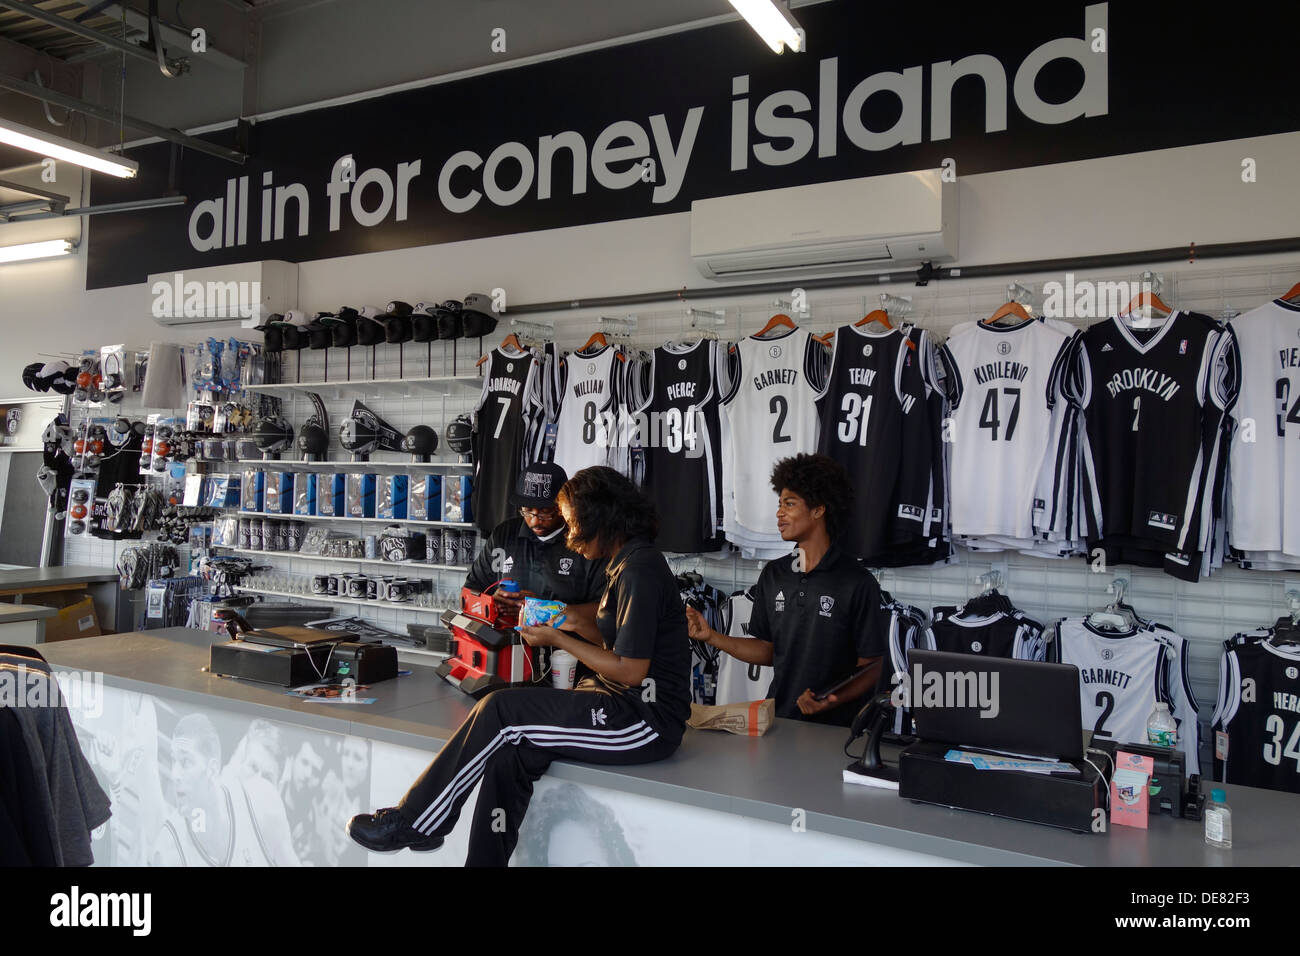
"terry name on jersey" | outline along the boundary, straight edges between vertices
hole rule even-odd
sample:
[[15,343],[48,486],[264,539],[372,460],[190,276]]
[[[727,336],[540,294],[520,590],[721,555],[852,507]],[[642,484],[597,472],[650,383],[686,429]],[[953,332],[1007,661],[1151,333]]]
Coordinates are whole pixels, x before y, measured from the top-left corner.
[[1085,667],[1080,669],[1080,676],[1082,684],[1105,684],[1126,690],[1132,678],[1130,674],[1126,672],[1109,668],[1097,668]]

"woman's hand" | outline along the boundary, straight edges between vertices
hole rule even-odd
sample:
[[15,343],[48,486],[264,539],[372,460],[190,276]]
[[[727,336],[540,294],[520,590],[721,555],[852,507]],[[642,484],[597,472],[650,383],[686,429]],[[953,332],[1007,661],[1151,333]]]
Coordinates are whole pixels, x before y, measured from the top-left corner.
[[546,626],[521,626],[517,628],[526,643],[533,647],[558,646],[559,641],[569,636],[554,627]]
[[707,644],[714,633],[705,620],[701,612],[688,605],[685,608],[688,627],[688,636],[693,639]]

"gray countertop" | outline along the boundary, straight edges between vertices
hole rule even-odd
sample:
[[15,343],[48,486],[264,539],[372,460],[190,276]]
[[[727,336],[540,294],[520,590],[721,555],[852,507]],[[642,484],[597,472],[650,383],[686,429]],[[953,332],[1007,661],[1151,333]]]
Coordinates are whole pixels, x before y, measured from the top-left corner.
[[7,604],[0,601],[0,624],[16,623],[43,619],[58,615],[58,610],[50,607],[34,605],[14,604]]
[[119,577],[114,569],[88,566],[42,567],[0,569],[0,591],[13,591],[25,588],[65,584],[72,585],[77,584],[116,581]]
[[[1234,847],[1224,852],[1204,844],[1201,823],[1153,816],[1150,829],[1116,828],[1105,834],[1083,834],[901,800],[894,792],[843,784],[845,730],[780,719],[763,738],[750,738],[688,729],[680,749],[664,761],[637,766],[601,767],[558,761],[547,771],[555,777],[789,825],[794,807],[804,810],[808,829],[970,863],[1000,865],[1236,866],[1294,864],[1300,855],[1295,823],[1300,817],[1300,796],[1224,784],[1234,817]],[[435,676],[432,667],[413,665],[413,674],[370,688],[375,704],[328,708],[291,698],[278,688],[206,674],[209,644],[222,637],[208,632],[174,628],[60,642],[40,648],[51,664],[68,669],[103,671],[107,684],[236,711],[435,752],[467,714],[473,701]]]

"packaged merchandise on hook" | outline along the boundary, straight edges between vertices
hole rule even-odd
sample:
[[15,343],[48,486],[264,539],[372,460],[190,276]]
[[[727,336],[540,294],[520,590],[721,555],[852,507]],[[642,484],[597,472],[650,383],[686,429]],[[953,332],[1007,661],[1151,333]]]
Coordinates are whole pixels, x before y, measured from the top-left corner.
[[131,385],[131,369],[127,363],[127,353],[125,345],[103,346],[100,351],[100,388],[105,403],[112,404],[121,403]]

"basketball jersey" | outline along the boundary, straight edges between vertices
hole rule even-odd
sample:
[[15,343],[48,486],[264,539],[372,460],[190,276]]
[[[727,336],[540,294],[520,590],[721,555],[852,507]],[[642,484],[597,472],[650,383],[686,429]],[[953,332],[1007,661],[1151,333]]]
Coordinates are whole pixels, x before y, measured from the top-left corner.
[[1190,649],[1188,640],[1163,624],[1151,622],[1146,627],[1170,646],[1168,673],[1168,690],[1172,715],[1175,719],[1178,731],[1178,747],[1185,755],[1188,774],[1200,774],[1200,751],[1201,731],[1199,721],[1199,706],[1190,679]]
[[1263,640],[1228,647],[1220,661],[1219,698],[1213,718],[1215,780],[1300,794],[1300,649],[1286,645],[1276,647]]
[[181,816],[172,813],[162,824],[180,857],[179,866],[268,866],[283,865],[289,861],[276,861],[258,827],[249,795],[234,773],[223,771],[216,781],[230,816],[231,835],[228,846],[229,850],[216,857],[209,856],[196,844],[192,831]]
[[898,329],[883,331],[846,325],[836,331],[827,382],[816,400],[820,424],[818,450],[844,466],[855,484],[852,511],[842,537],[845,553],[868,561],[877,558],[894,544],[927,534],[930,525],[931,463],[929,425],[924,409],[924,387],[914,349],[907,348],[907,337]]
[[1031,659],[1034,651],[1030,629],[1024,621],[1013,615],[999,612],[987,615],[958,615],[956,607],[934,608],[929,645],[934,650],[1004,658]]
[[[766,698],[773,676],[773,668],[769,665],[751,664],[737,659],[727,654],[722,654],[719,661],[716,703],[720,705],[749,702]],[[746,591],[732,594],[730,602],[731,614],[729,637],[748,637],[748,627],[752,609],[752,599]]]
[[737,343],[732,386],[721,402],[721,413],[726,423],[728,440],[724,452],[724,487],[730,489],[735,519],[740,526],[763,535],[780,539],[776,524],[776,496],[769,483],[775,462],[798,454],[816,452],[818,440],[817,394],[818,372],[813,367],[825,350],[806,329],[794,329],[782,335],[763,338],[748,337]]
[[611,444],[617,440],[617,408],[615,383],[617,379],[615,372],[616,349],[608,345],[589,353],[572,352],[562,360],[555,383],[556,423],[557,428],[553,461],[562,467],[568,477],[572,477],[584,467],[609,464]]
[[947,375],[947,391],[951,406],[951,520],[953,535],[1000,535],[1029,540],[1050,518],[1049,500],[1040,489],[1045,469],[1051,470],[1046,483],[1054,495],[1066,473],[1064,460],[1057,454],[1065,408],[1057,399],[1058,386],[1070,339],[1057,329],[1035,320],[1012,327],[1001,327],[972,322],[957,325],[940,351]]
[[638,437],[645,450],[646,489],[659,515],[659,530],[655,544],[660,550],[687,553],[717,551],[723,544],[719,531],[721,520],[721,480],[718,446],[719,423],[717,397],[713,381],[716,340],[702,339],[685,347],[671,342],[654,350],[649,371],[649,395],[637,412],[643,433]]
[[[1300,558],[1300,306],[1278,299],[1231,320],[1242,371],[1239,393],[1232,415],[1237,427],[1230,449],[1230,466],[1233,477],[1230,500],[1229,539],[1232,546],[1243,551],[1278,552]],[[1242,430],[1248,421],[1251,431]]]
[[1199,551],[1199,531],[1208,531],[1208,519],[1202,513],[1217,466],[1218,424],[1225,402],[1212,373],[1223,342],[1213,319],[1193,313],[1175,312],[1156,327],[1135,329],[1117,316],[1092,326],[1082,334],[1077,371],[1077,398],[1085,420],[1082,478],[1086,485],[1085,502],[1091,513],[1093,538],[1105,538],[1125,547],[1178,552]]
[[499,524],[514,512],[508,501],[521,471],[529,464],[527,441],[533,418],[533,392],[537,363],[532,353],[498,348],[490,353],[479,401],[474,410],[473,451],[475,466],[472,505],[477,526],[487,535]]
[[1085,618],[1067,618],[1056,623],[1053,655],[1057,662],[1074,665],[1079,668],[1081,714],[1084,728],[1092,731],[1094,737],[1125,743],[1147,743],[1147,721],[1157,701],[1171,702],[1167,693],[1169,646],[1142,628],[1111,634],[1090,625]]

